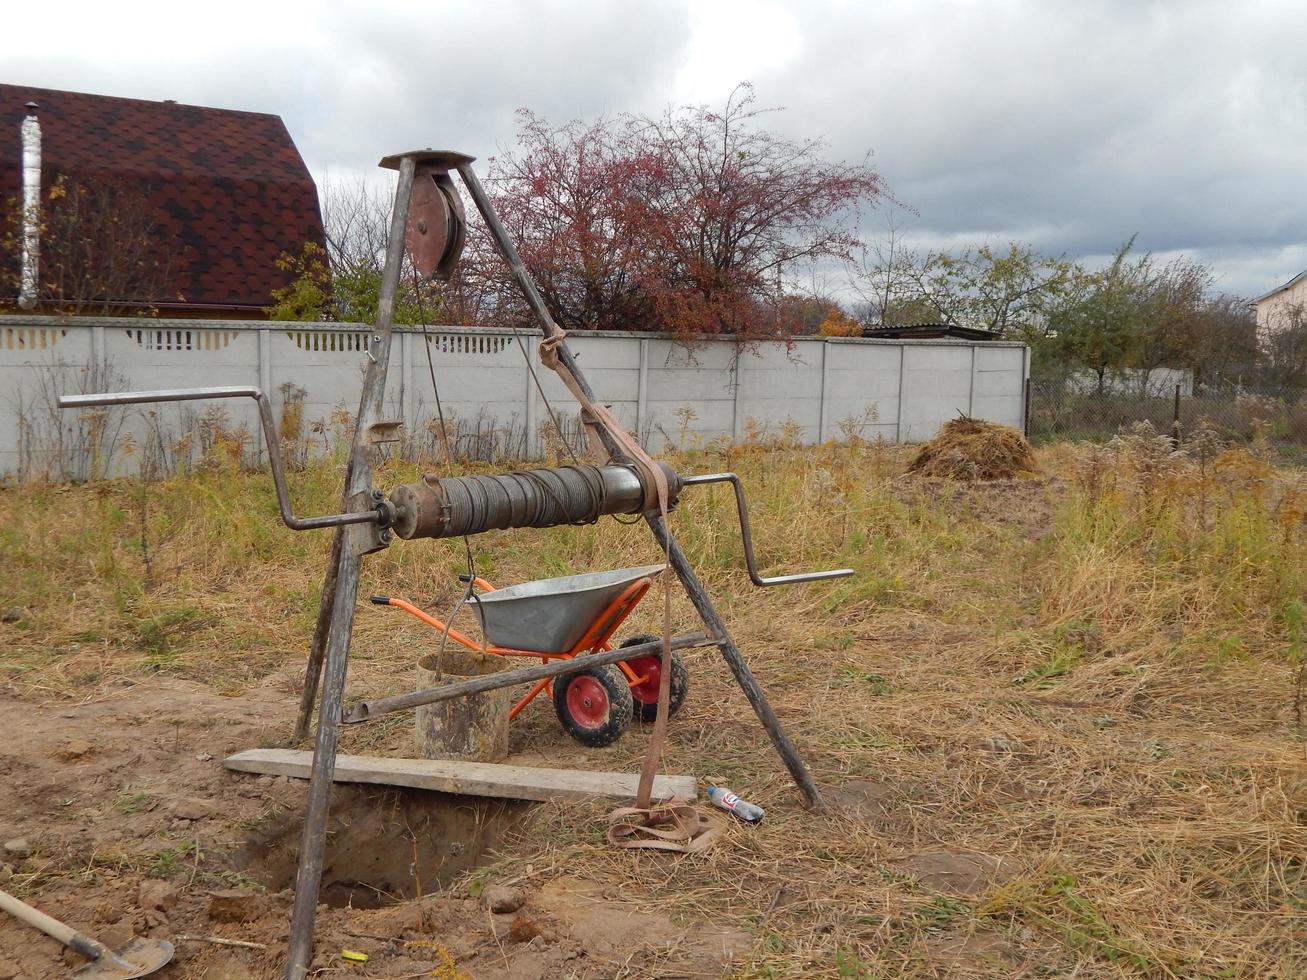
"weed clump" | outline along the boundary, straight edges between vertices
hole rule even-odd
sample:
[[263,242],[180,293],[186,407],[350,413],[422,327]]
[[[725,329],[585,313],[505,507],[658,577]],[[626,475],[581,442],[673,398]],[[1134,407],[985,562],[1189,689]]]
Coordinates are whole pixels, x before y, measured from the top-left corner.
[[907,468],[910,472],[925,476],[961,480],[983,480],[1004,479],[1038,471],[1030,444],[1018,430],[1009,426],[964,416],[945,423],[936,437],[921,446]]

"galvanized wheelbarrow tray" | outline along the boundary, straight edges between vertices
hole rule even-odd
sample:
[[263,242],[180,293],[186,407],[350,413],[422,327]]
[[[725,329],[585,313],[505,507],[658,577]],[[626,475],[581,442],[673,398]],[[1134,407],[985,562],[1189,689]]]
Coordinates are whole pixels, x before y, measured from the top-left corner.
[[642,579],[653,579],[664,570],[662,564],[635,567],[532,581],[470,597],[466,601],[476,615],[487,640],[495,646],[523,651],[547,653],[572,649],[613,602],[629,587]]
[[[464,603],[471,607],[488,642],[483,645],[404,600],[387,596],[372,596],[372,603],[399,607],[470,650],[496,655],[534,657],[546,662],[614,649],[609,641],[665,567],[657,564],[538,580],[500,589],[480,577],[471,580],[474,591]],[[509,712],[513,719],[541,692],[548,690],[563,728],[581,743],[597,747],[612,743],[629,725],[631,719],[654,720],[662,666],[660,656],[645,652],[626,661],[596,666],[534,684]],[[688,670],[679,654],[673,653],[669,715],[678,711],[688,691]],[[642,634],[624,640],[618,648],[649,643],[657,637]]]

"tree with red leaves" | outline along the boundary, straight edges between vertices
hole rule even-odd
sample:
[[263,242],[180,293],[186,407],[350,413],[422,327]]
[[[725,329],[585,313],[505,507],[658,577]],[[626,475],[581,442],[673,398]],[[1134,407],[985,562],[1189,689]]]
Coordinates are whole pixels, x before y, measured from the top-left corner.
[[726,333],[746,337],[788,335],[793,321],[779,312],[787,274],[824,259],[847,259],[858,243],[852,228],[859,208],[874,205],[885,193],[881,178],[866,164],[827,163],[822,140],[795,141],[762,128],[758,120],[770,110],[756,108],[751,86],[738,87],[721,111],[700,107],[671,108],[658,118],[625,115],[553,128],[532,113],[522,112],[521,151],[497,158],[491,175],[496,207],[512,233],[552,315],[567,329],[666,330],[682,336]]
[[490,181],[496,190],[494,204],[531,273],[552,316],[566,329],[636,329],[650,319],[651,304],[644,285],[650,239],[639,201],[653,166],[627,118],[602,118],[593,122],[575,120],[556,130],[529,110],[519,110],[521,153],[496,158]]
[[658,243],[655,260],[659,272],[649,284],[665,328],[687,333],[768,333],[780,319],[766,316],[781,293],[785,270],[824,259],[848,259],[858,242],[847,220],[861,206],[872,205],[885,193],[881,179],[865,162],[856,165],[829,163],[822,159],[823,140],[793,141],[759,127],[758,118],[771,111],[754,107],[754,92],[748,84],[738,87],[720,112],[701,107],[670,110],[646,127],[665,171],[659,193],[649,199]]

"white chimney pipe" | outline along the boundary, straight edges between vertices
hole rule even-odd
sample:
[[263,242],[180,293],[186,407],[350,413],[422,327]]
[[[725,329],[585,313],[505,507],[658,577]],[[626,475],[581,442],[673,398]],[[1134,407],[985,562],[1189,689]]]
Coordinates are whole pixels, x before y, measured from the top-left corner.
[[36,306],[38,287],[40,199],[41,187],[41,131],[36,116],[38,105],[33,101],[26,104],[27,115],[21,126],[23,184],[23,224],[21,270],[21,288],[17,303],[23,310],[30,310]]

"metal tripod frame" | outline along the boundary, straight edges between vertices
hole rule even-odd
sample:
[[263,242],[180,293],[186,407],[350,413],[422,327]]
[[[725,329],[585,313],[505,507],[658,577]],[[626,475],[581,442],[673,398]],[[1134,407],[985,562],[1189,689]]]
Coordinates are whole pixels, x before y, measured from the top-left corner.
[[[326,828],[362,556],[385,547],[390,534],[372,523],[359,523],[335,528],[296,726],[296,740],[306,737],[319,685],[321,692],[312,766],[298,865],[285,980],[305,980],[311,958],[315,915],[325,852]],[[478,179],[467,155],[423,150],[384,158],[380,165],[399,171],[375,326],[369,342],[369,356],[352,447],[347,465],[342,509],[353,513],[372,509],[375,503],[372,485],[374,449],[368,437],[369,427],[380,420],[391,343],[394,305],[403,260],[405,229],[417,173],[443,174],[456,169],[548,339],[560,332]],[[661,551],[665,550],[675,573],[810,808],[821,807],[819,790],[662,515],[651,513],[644,517]],[[591,400],[594,394],[564,340],[557,348],[558,355]],[[598,433],[609,453],[618,458],[621,451],[601,427]]]

